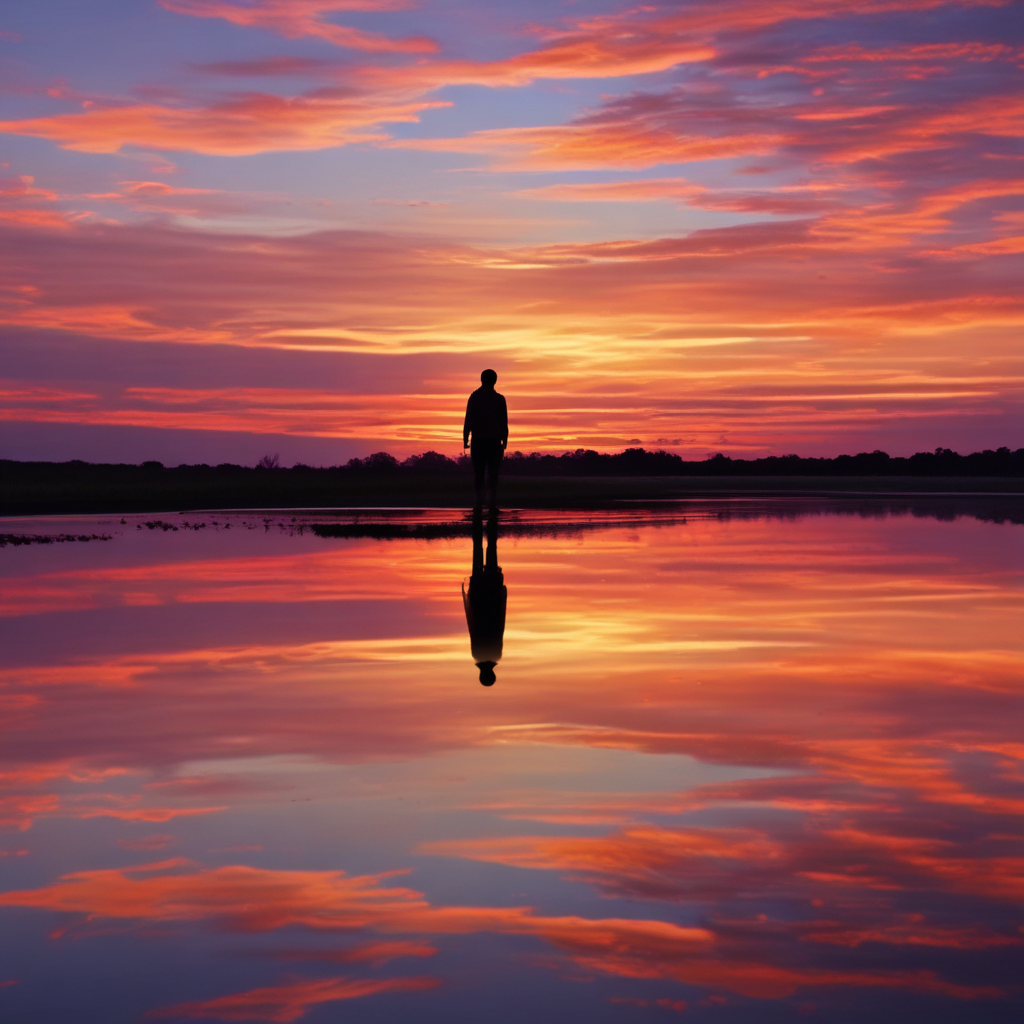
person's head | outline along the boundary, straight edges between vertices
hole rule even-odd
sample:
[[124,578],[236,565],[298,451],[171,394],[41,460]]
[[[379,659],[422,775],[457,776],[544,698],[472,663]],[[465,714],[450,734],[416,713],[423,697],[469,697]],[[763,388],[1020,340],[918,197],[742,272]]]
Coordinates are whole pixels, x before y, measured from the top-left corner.
[[494,387],[497,380],[497,373],[492,369],[485,369],[481,374],[481,383],[487,387]]
[[479,672],[479,680],[481,684],[488,687],[493,685],[496,681],[496,677],[494,669],[496,663],[492,662],[483,662],[478,664]]

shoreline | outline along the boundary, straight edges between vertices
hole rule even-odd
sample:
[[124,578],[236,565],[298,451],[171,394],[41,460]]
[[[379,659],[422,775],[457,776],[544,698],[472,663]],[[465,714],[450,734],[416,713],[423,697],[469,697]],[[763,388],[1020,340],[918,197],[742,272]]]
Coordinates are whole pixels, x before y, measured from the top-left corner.
[[379,540],[406,539],[435,540],[471,536],[482,521],[495,522],[501,536],[576,536],[595,530],[685,524],[710,520],[721,522],[761,519],[794,521],[823,516],[855,517],[861,519],[913,518],[951,522],[968,519],[995,524],[1024,525],[1024,503],[1014,494],[953,494],[929,493],[820,496],[766,492],[759,495],[734,496],[725,494],[665,499],[625,500],[540,508],[505,506],[497,510],[473,510],[463,506],[319,507],[203,509],[156,512],[71,513],[0,518],[0,547],[73,541],[110,540],[127,531],[172,532],[186,537],[191,532],[250,530],[297,535],[310,533],[325,540],[366,538]]
[[[326,487],[322,481],[259,481],[266,486],[230,486],[231,481],[180,481],[185,486],[167,486],[172,481],[92,482],[49,481],[33,486],[32,481],[5,482],[0,500],[0,517],[235,511],[300,511],[468,509],[473,505],[472,484],[468,478],[388,477],[341,481]],[[870,477],[722,476],[648,477],[539,477],[511,476],[501,481],[499,497],[502,508],[534,509],[618,507],[645,502],[659,503],[706,498],[933,499],[984,499],[1013,506],[1024,501],[1024,477]]]

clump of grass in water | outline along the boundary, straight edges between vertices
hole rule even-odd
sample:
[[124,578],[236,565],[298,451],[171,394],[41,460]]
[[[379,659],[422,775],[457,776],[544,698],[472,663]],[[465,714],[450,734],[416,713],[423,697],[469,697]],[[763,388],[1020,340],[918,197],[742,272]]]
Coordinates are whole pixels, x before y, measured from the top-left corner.
[[45,535],[0,534],[0,548],[8,546],[20,546],[34,544],[44,544],[78,542],[87,542],[93,540],[112,540],[112,535],[88,534],[75,535],[71,534]]

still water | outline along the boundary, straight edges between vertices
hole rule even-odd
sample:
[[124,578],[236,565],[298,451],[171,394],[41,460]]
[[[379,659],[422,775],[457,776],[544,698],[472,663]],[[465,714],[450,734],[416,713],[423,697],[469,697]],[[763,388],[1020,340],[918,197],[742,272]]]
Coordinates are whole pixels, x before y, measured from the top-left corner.
[[1024,1001],[1024,679],[1024,528],[994,506],[951,502],[712,501],[603,513],[506,513],[493,527],[456,513],[197,514],[6,521],[8,535],[107,535],[87,542],[9,544],[1,550],[0,1020],[29,1024],[177,1021],[349,1022],[692,1021],[1019,1021]]

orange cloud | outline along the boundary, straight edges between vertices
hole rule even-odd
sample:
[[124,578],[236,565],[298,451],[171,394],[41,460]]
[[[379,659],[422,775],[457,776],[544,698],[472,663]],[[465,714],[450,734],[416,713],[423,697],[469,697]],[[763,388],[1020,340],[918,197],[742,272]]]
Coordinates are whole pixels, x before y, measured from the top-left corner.
[[434,956],[438,951],[435,946],[419,941],[403,940],[401,941],[382,941],[366,943],[349,949],[320,951],[307,949],[279,954],[280,958],[287,960],[328,962],[333,963],[369,963],[375,966],[380,966],[394,959],[411,957],[424,958]]
[[966,135],[988,136],[996,139],[1018,137],[1024,129],[1024,100],[1000,95],[968,99],[937,112],[928,109],[903,111],[887,125],[883,116],[873,139],[862,140],[853,135],[838,139],[830,152],[823,156],[828,163],[851,162],[944,148]]
[[[537,27],[534,32],[548,43],[537,50],[494,62],[447,61],[441,60],[400,70],[397,79],[425,87],[462,84],[517,86],[542,78],[600,78],[660,72],[681,64],[710,62],[718,55],[717,37],[724,33],[749,32],[788,21],[825,18],[850,13],[850,8],[832,0],[798,0],[766,6],[754,0],[692,4],[682,11],[667,12],[657,7],[632,8],[622,12],[567,20],[555,27]],[[863,14],[905,10],[927,10],[941,5],[945,0],[885,0],[858,8]],[[993,0],[992,5],[1001,6],[1009,0]]]
[[323,15],[343,11],[387,11],[400,10],[412,5],[404,0],[263,0],[243,5],[222,0],[159,0],[162,7],[173,12],[204,18],[219,18],[239,26],[259,28],[274,32],[288,39],[307,37],[319,38],[338,46],[372,53],[383,52],[418,53],[433,52],[438,47],[432,40],[418,36],[395,40],[376,34],[338,25],[326,20]]
[[[172,875],[155,873],[178,867],[174,861],[122,871],[96,871],[73,874],[44,889],[0,894],[0,905],[26,906],[112,917],[175,920],[215,917],[246,931],[264,931],[298,923],[317,929],[361,929],[438,934],[464,934],[482,931],[536,936],[563,951],[580,967],[618,977],[672,979],[686,984],[715,987],[753,998],[770,999],[786,997],[801,988],[842,986],[895,988],[967,999],[1000,996],[998,987],[952,984],[927,971],[851,971],[782,967],[751,960],[747,954],[715,955],[716,938],[707,928],[684,928],[662,921],[535,916],[519,908],[429,907],[411,890],[379,889],[377,877],[347,879],[339,872],[280,872],[234,867]],[[211,1009],[253,1013],[255,1007],[266,1007],[265,1012],[303,1012],[307,1003],[273,998],[278,989],[265,989],[204,1003],[158,1011],[162,1015],[213,1015]],[[297,1019],[293,1017],[227,1017],[222,1019]]]
[[[999,988],[952,984],[927,971],[868,972],[779,967],[741,957],[727,958],[711,955],[716,944],[712,931],[647,920],[536,916],[519,908],[430,907],[412,890],[379,888],[380,876],[349,879],[340,872],[288,872],[259,870],[239,866],[171,875],[156,874],[180,867],[175,861],[120,871],[95,871],[70,874],[48,888],[0,894],[0,905],[35,907],[100,916],[154,920],[185,920],[210,917],[247,931],[264,931],[299,923],[315,929],[364,929],[435,934],[465,934],[482,931],[537,936],[566,953],[578,966],[618,977],[672,979],[688,984],[721,988],[753,998],[782,998],[803,987],[836,986],[896,988],[968,999],[998,996]],[[284,987],[290,998],[274,998],[279,989],[264,989],[199,1004],[188,1004],[159,1011],[159,1015],[214,1016],[212,1011],[293,1013],[291,1017],[225,1017],[221,1019],[295,1019],[311,1002],[291,999],[291,987]]]
[[656,73],[683,64],[700,63],[714,59],[715,49],[683,36],[649,29],[641,23],[634,23],[628,31],[587,30],[559,35],[549,45],[502,60],[490,62],[439,60],[392,69],[367,68],[357,72],[356,79],[377,88],[388,87],[423,92],[454,85],[477,85],[493,87],[521,87],[543,79],[597,79]]
[[1016,60],[1020,58],[1021,51],[1007,44],[971,42],[951,42],[908,45],[903,47],[884,47],[870,48],[857,44],[844,46],[826,47],[801,58],[802,63],[862,62],[877,63],[935,60],[945,61],[963,59],[971,61]]
[[842,185],[819,184],[781,187],[757,191],[714,189],[699,185],[682,178],[664,178],[626,181],[560,184],[525,190],[517,193],[525,198],[555,201],[586,202],[637,202],[669,200],[704,209],[740,212],[792,215],[819,213],[841,205],[835,194],[844,190]]
[[[1024,859],[1017,857],[964,858],[940,840],[904,838],[849,828],[821,831],[815,841],[786,843],[770,836],[735,830],[634,826],[605,837],[517,837],[501,840],[467,840],[425,844],[424,852],[532,869],[554,870],[589,881],[610,895],[649,899],[717,900],[750,887],[788,889],[793,898],[797,892],[824,892],[837,885],[883,891],[943,889],[1011,902],[1019,898],[1024,882]],[[839,805],[836,812],[852,810]]]
[[290,433],[327,437],[367,437],[398,427],[403,432],[421,430],[423,424],[435,421],[437,442],[450,445],[462,422],[452,395],[423,396],[400,411],[404,424],[399,426],[390,397],[374,395],[342,395],[302,390],[236,389],[216,391],[160,389],[128,389],[114,408],[96,396],[42,389],[7,389],[10,403],[0,410],[0,419],[58,423],[83,422],[177,429],[240,430],[271,434]]
[[210,814],[226,810],[225,806],[215,807],[170,808],[151,807],[139,808],[109,807],[100,806],[92,807],[87,806],[77,808],[73,806],[62,810],[65,815],[85,819],[100,817],[109,817],[127,821],[162,823],[176,818]]
[[34,186],[34,176],[22,175],[15,178],[0,178],[0,221],[27,228],[68,228],[72,219],[65,214],[43,204],[51,204],[59,198],[56,193],[46,189],[41,189]]
[[[860,0],[852,7],[835,0],[788,0],[766,7],[757,0],[723,0],[723,2],[707,2],[692,5],[679,12],[674,12],[657,19],[677,30],[715,32],[730,30],[751,30],[793,20],[812,20],[853,13],[865,15],[904,11],[926,11],[945,5],[946,0]],[[957,6],[968,7],[979,6],[1002,7],[1010,0],[957,0]],[[617,17],[592,19],[592,24],[613,23]]]
[[178,187],[155,181],[121,181],[119,185],[120,191],[90,194],[88,198],[117,204],[140,212],[209,217],[242,215],[288,205],[289,201],[284,196],[229,192],[224,190]]
[[1024,253],[1024,236],[1012,236],[978,243],[956,246],[944,251],[939,251],[934,254],[945,257],[968,256],[985,256],[1016,255]]
[[423,110],[451,105],[442,101],[381,102],[352,96],[347,90],[326,89],[291,98],[253,92],[204,107],[191,108],[141,104],[89,107],[86,111],[32,119],[0,122],[0,132],[50,139],[69,149],[93,153],[115,153],[128,146],[165,150],[183,150],[216,155],[249,155],[269,150],[286,151],[316,150],[351,143],[383,138],[374,128],[384,122],[414,122]]
[[186,865],[180,861],[145,865],[127,870],[86,871],[66,875],[54,885],[35,890],[11,891],[0,894],[0,905],[34,907],[115,918],[135,918],[156,921],[218,919],[234,929],[263,932],[299,923],[314,929],[358,930],[426,906],[419,893],[405,888],[381,887],[382,876],[348,877],[342,872],[275,871],[236,866],[160,875],[170,867]]
[[13,827],[21,831],[29,829],[36,818],[54,813],[59,806],[59,798],[54,795],[46,794],[44,795],[5,795],[0,798],[0,827],[9,828]]
[[29,830],[36,820],[43,818],[66,817],[84,820],[96,818],[112,818],[123,821],[155,823],[162,823],[177,818],[213,814],[227,809],[223,806],[209,807],[168,807],[109,805],[110,797],[104,798],[65,799],[53,794],[11,793],[0,798],[0,827],[12,827],[22,831]]
[[771,153],[785,140],[781,135],[750,133],[727,136],[681,135],[666,128],[610,121],[599,125],[584,124],[552,127],[491,129],[454,139],[408,139],[383,143],[388,146],[433,151],[489,154],[500,157],[502,169],[567,170],[602,168],[643,168],[661,164],[743,157]]
[[937,926],[926,921],[922,914],[910,914],[899,922],[882,926],[859,928],[848,928],[841,925],[808,930],[802,938],[806,941],[856,948],[866,943],[878,943],[901,946],[916,946],[968,950],[992,948],[1024,943],[1024,938],[1001,934],[978,927],[952,928]]
[[439,980],[425,977],[369,980],[340,978],[303,981],[257,989],[204,1001],[190,1002],[150,1011],[144,1016],[148,1019],[181,1018],[197,1020],[260,1021],[284,1024],[300,1019],[313,1007],[325,1003],[364,997],[381,993],[423,991],[440,985]]
[[[811,155],[822,169],[963,145],[965,134],[1002,138],[1018,137],[1024,129],[1024,101],[1000,95],[965,99],[939,112],[915,103],[868,105],[813,99],[761,111],[737,98],[721,108],[701,105],[683,88],[659,94],[642,93],[610,99],[599,109],[557,126],[490,129],[459,138],[406,139],[382,142],[384,146],[453,152],[477,153],[499,157],[502,169],[551,170],[645,168],[657,165],[771,154],[786,165]],[[861,131],[850,131],[850,123],[856,122]]]

